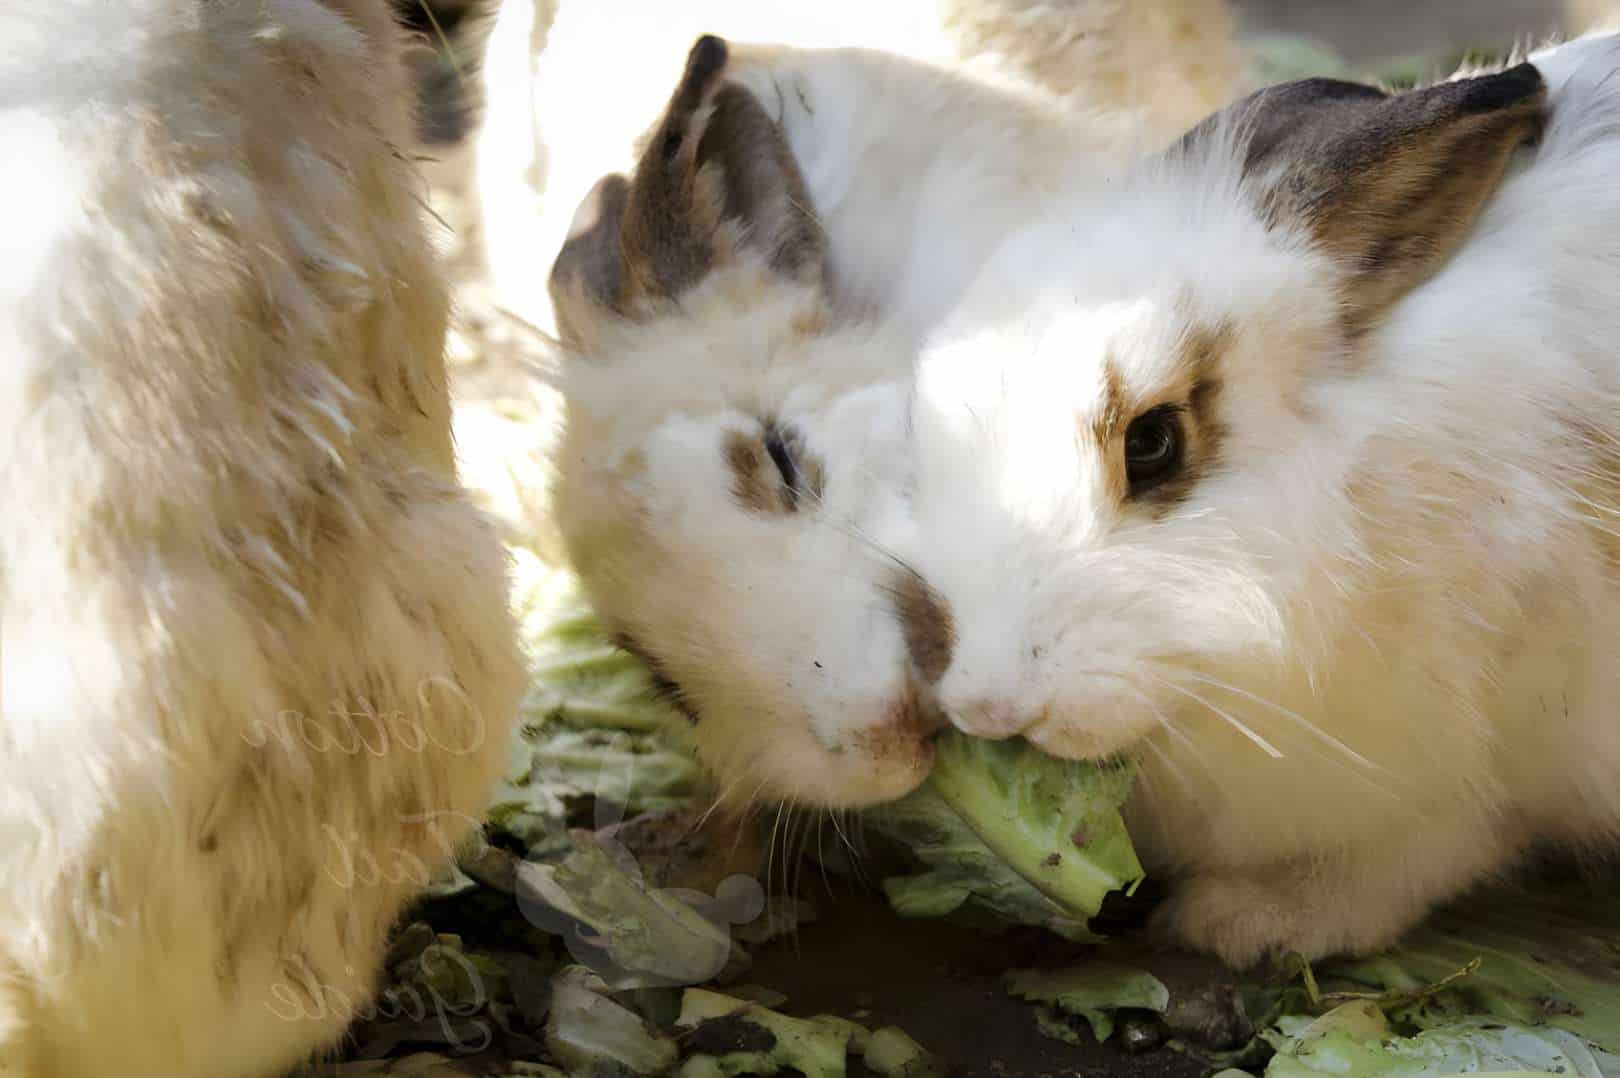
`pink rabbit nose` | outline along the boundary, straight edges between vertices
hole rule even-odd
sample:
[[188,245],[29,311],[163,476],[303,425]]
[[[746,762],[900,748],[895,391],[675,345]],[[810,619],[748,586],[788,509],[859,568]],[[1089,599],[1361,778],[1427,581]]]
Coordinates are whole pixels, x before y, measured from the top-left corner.
[[998,698],[977,698],[947,707],[950,722],[959,730],[973,736],[989,738],[1005,738],[1018,734],[1029,725],[1022,712],[1006,700]]

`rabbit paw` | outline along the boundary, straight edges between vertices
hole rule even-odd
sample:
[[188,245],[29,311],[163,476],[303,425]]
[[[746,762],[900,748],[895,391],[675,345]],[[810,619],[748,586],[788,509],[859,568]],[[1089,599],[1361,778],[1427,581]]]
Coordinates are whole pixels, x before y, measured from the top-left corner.
[[1392,944],[1407,921],[1347,891],[1329,893],[1312,876],[1302,873],[1268,873],[1264,878],[1239,875],[1205,875],[1184,882],[1157,913],[1154,925],[1160,933],[1179,945],[1214,954],[1234,969],[1247,969],[1264,960],[1296,952],[1310,959],[1339,954],[1362,954]]

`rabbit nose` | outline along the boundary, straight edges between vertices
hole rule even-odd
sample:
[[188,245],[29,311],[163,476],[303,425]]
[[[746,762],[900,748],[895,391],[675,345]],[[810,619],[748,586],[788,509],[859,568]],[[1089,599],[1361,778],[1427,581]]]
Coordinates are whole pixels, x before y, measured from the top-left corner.
[[984,697],[969,700],[949,707],[948,712],[951,723],[956,729],[973,736],[995,739],[1010,737],[1019,733],[1029,725],[1021,711],[1004,698]]

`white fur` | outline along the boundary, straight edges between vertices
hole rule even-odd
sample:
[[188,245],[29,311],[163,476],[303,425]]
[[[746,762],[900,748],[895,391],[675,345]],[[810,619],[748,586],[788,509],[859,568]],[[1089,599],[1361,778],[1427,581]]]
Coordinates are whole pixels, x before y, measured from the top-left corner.
[[14,216],[0,282],[0,946],[0,1074],[29,1075],[270,1075],[333,1040],[368,994],[386,932],[406,900],[474,820],[504,752],[520,680],[499,543],[455,482],[442,354],[446,302],[407,158],[409,86],[384,0],[243,0],[232,2],[57,0],[0,14],[0,131],[10,159],[0,183]]
[[[919,568],[950,602],[961,635],[955,661],[938,686],[940,703],[964,730],[995,736],[1020,733],[1050,752],[1081,758],[1128,750],[1144,765],[1129,822],[1150,870],[1183,881],[1164,921],[1182,939],[1243,964],[1274,950],[1361,951],[1387,944],[1432,906],[1510,864],[1535,840],[1604,847],[1620,836],[1620,675],[1610,657],[1620,640],[1620,368],[1612,351],[1620,323],[1614,268],[1620,257],[1620,40],[1604,37],[1536,55],[1551,90],[1551,127],[1495,194],[1461,251],[1362,342],[1347,345],[1337,331],[1333,269],[1298,235],[1266,231],[1242,194],[1229,151],[1078,196],[1008,241],[920,365],[917,415]],[[1095,420],[1105,359],[1119,371],[1134,413],[1158,403],[1183,331],[1221,325],[1233,329],[1220,362],[1221,462],[1162,520],[1103,496],[1107,466],[1075,430]]]

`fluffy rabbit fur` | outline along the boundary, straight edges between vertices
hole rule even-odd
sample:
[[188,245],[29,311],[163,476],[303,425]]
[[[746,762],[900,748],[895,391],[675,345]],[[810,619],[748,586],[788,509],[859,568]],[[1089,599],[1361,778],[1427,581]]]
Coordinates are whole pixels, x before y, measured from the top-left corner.
[[[974,735],[1025,737],[1065,757],[1131,753],[1144,768],[1128,814],[1149,870],[1178,884],[1161,920],[1176,938],[1242,965],[1285,948],[1316,955],[1384,946],[1434,904],[1510,864],[1537,839],[1596,848],[1620,835],[1620,674],[1605,656],[1620,637],[1620,373],[1611,356],[1620,310],[1612,283],[1620,164],[1620,47],[1605,37],[1534,56],[1533,65],[1390,99],[1371,89],[1311,82],[1247,100],[1143,165],[1111,175],[1060,120],[933,72],[856,53],[782,54],[766,74],[698,50],[632,181],[606,180],[583,210],[552,281],[570,352],[559,511],[580,568],[607,619],[666,676],[699,720],[698,741],[730,793],[847,807],[894,796],[920,781],[941,716]],[[894,72],[886,94],[863,93],[862,79]]]
[[9,1075],[271,1075],[335,1038],[367,995],[386,933],[403,904],[471,823],[502,760],[521,679],[500,545],[455,482],[442,351],[446,306],[407,157],[409,90],[386,0],[60,1],[13,6],[0,20],[6,203],[14,209],[0,279],[0,471],[0,1072]]

